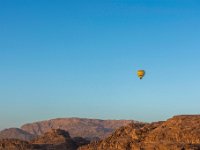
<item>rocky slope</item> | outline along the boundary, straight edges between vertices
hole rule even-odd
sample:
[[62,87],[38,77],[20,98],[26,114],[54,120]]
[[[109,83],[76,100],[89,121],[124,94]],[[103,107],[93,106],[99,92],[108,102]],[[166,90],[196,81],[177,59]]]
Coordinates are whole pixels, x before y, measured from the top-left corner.
[[32,148],[30,144],[28,142],[19,140],[17,139],[1,139],[0,142],[0,150],[31,150]]
[[94,142],[88,145],[80,147],[79,150],[200,150],[200,115],[184,115],[180,116],[176,116],[170,119],[165,122],[160,122],[148,124],[138,124],[132,123],[127,126],[122,127],[117,130],[111,135],[105,139],[97,142]]
[[114,130],[120,127],[128,124],[134,121],[130,120],[104,120],[92,119],[72,118],[62,118],[60,119],[55,119],[44,121],[27,124],[24,125],[20,128],[23,130],[31,134],[36,135],[41,135],[48,131],[52,129],[61,129],[69,132],[70,136],[75,137],[81,137],[89,139],[95,139],[104,138],[111,134]]
[[36,137],[36,136],[25,131],[17,128],[11,128],[7,129],[0,131],[0,139],[17,139],[26,140],[24,141],[30,140]]
[[180,116],[176,116],[168,120],[162,124],[154,130],[147,136],[145,140],[149,142],[153,142],[166,141],[168,142],[172,141],[182,143],[186,143],[195,144],[199,143],[200,145],[200,115],[184,115]]

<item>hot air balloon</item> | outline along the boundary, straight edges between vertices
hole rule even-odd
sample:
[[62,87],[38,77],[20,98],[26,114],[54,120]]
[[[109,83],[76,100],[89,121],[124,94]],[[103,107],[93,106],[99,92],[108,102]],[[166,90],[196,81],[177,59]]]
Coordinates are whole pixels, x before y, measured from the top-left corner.
[[144,77],[145,73],[145,71],[143,70],[138,70],[137,73],[138,77],[141,79]]

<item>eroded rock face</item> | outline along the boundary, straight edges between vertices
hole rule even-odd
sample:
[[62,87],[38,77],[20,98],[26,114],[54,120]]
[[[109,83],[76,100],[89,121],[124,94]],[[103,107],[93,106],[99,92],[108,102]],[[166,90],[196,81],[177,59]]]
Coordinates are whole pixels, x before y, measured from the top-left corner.
[[200,115],[183,115],[181,116],[176,116],[170,119],[165,122],[160,122],[148,124],[142,124],[134,123],[127,125],[129,126],[122,127],[115,131],[112,135],[105,139],[98,142],[94,142],[88,145],[80,147],[79,150],[200,150]]

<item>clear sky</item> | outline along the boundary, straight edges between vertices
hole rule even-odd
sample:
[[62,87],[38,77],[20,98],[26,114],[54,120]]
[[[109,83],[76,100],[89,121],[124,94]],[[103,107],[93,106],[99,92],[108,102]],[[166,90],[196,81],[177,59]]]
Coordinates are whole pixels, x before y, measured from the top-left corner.
[[[0,0],[0,129],[8,127],[17,127],[28,122],[64,117],[78,117],[108,119],[132,119],[142,121],[151,121],[164,120],[178,114],[200,114],[200,1],[194,0],[74,0]],[[142,80],[138,79],[136,73],[138,69],[146,69],[146,77]]]

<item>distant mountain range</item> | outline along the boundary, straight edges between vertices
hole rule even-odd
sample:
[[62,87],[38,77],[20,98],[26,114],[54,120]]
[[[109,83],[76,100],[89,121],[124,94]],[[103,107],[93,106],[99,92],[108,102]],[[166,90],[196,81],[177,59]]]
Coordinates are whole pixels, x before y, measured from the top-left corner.
[[73,137],[81,137],[85,138],[89,140],[95,140],[104,138],[111,134],[114,130],[120,127],[128,124],[132,122],[136,122],[138,121],[128,120],[103,120],[95,119],[75,118],[57,118],[59,119],[55,119],[37,122],[25,124],[20,129],[16,128],[5,129],[5,130],[0,131],[0,139],[11,138],[29,141],[36,137],[45,133],[53,129],[60,129],[69,132],[70,136]]
[[[34,124],[26,124],[20,129],[13,128],[1,131],[0,150],[48,150],[52,149],[59,150],[200,150],[200,115],[181,115],[179,116],[175,116],[171,118],[166,121],[155,122],[151,123],[143,123],[134,121],[114,120],[109,120],[83,119],[78,118],[58,119],[33,123]],[[86,138],[80,137],[75,137],[71,136],[66,130],[60,129],[61,127],[70,130],[73,136],[79,135],[78,136],[82,135]],[[89,141],[88,137],[92,138],[97,137],[102,139],[94,141]],[[12,139],[17,136],[24,139],[22,140]],[[23,141],[30,138],[31,140],[27,141]],[[78,133],[79,130],[82,133]],[[4,134],[5,138],[2,138]],[[77,131],[75,133],[76,127]]]

